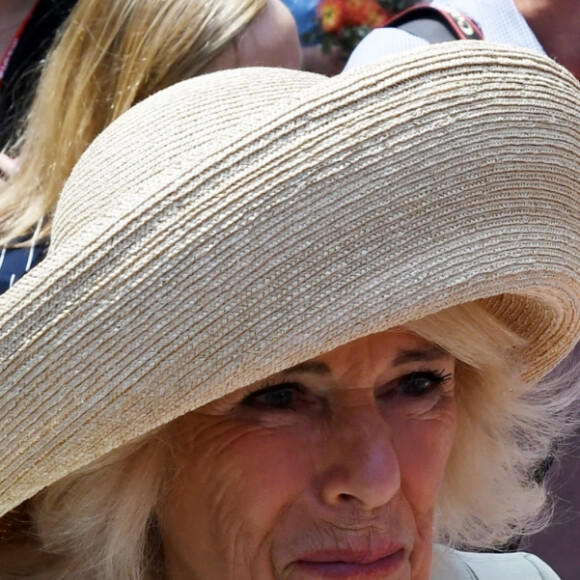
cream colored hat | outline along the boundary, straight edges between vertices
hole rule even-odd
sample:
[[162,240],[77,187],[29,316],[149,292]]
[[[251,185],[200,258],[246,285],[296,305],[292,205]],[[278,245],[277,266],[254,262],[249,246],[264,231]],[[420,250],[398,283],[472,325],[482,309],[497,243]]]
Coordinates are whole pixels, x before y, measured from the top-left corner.
[[220,72],[178,84],[141,103],[107,128],[79,161],[63,192],[55,218],[49,257],[0,299],[0,513],[4,513],[49,484],[119,446],[215,398],[358,337],[389,328],[457,304],[480,299],[498,318],[529,340],[524,372],[526,380],[537,380],[562,359],[576,341],[580,330],[580,84],[550,60],[526,51],[478,42],[453,42],[394,57],[385,62],[329,79],[303,72],[273,69],[249,69]]

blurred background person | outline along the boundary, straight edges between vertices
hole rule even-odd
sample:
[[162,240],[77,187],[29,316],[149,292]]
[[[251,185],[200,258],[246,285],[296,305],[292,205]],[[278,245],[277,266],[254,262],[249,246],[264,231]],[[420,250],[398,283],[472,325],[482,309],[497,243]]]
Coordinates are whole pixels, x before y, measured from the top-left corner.
[[[468,17],[479,27],[485,40],[525,47],[548,55],[565,67],[580,79],[580,44],[578,40],[580,33],[580,4],[575,0],[485,0],[434,0],[428,4],[436,8],[456,10]],[[396,53],[427,45],[428,41],[420,35],[392,28],[383,28],[371,32],[354,51],[346,68],[353,68]]]
[[0,243],[4,246],[0,254],[0,292],[5,291],[44,257],[50,235],[52,215],[61,189],[72,168],[89,143],[111,122],[134,104],[165,87],[196,75],[221,69],[247,66],[300,67],[300,47],[295,22],[281,0],[128,0],[80,0],[72,12],[60,37],[48,57],[25,125],[20,135],[5,151],[9,158],[18,158],[18,167],[0,189]]

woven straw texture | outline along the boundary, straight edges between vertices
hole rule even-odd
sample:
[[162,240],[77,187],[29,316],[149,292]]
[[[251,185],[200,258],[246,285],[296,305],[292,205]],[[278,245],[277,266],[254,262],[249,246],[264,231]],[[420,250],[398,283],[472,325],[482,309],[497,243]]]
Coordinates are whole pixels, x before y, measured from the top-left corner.
[[552,62],[526,51],[475,42],[453,42],[404,55],[330,79],[296,71],[249,69],[220,72],[178,84],[139,104],[104,131],[78,163],[59,201],[49,257],[0,299],[0,513],[4,513],[49,484],[115,448],[215,398],[361,336],[377,332],[466,301],[482,300],[499,318],[530,341],[524,373],[531,382],[549,371],[573,347],[580,330],[580,164],[580,88],[574,78]]

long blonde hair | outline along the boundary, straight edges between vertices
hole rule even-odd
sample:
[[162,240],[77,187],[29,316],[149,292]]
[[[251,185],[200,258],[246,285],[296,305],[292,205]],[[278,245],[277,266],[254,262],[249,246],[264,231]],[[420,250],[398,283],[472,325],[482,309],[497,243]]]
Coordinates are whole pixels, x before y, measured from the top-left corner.
[[[447,545],[489,548],[504,543],[515,535],[536,531],[548,522],[545,488],[531,476],[534,470],[550,451],[553,441],[567,434],[571,424],[567,419],[571,401],[577,394],[573,375],[528,386],[520,381],[518,365],[524,345],[522,339],[499,322],[480,304],[470,303],[403,325],[408,329],[444,348],[457,358],[456,372],[458,423],[455,441],[436,508],[435,537]],[[50,486],[30,501],[32,533],[26,533],[22,541],[6,544],[0,552],[0,575],[1,579],[58,580],[74,577],[98,580],[157,580],[164,577],[162,540],[157,524],[158,515],[163,512],[164,494],[183,461],[175,442],[178,432],[173,421],[159,431],[120,448],[94,463]]]
[[[61,189],[76,162],[90,142],[109,124],[135,103],[172,84],[196,75],[234,40],[265,6],[268,0],[79,0],[48,57],[22,134],[8,150],[10,155],[19,157],[20,168],[0,191],[0,244],[28,234],[43,220],[42,235],[49,235],[51,218]],[[106,180],[106,167],[102,177]]]

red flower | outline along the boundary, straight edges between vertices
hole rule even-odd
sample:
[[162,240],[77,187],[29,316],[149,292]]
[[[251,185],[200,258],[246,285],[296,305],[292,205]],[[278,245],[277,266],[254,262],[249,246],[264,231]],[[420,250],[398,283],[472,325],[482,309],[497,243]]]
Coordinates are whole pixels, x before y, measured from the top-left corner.
[[371,28],[378,28],[382,27],[386,25],[389,19],[389,13],[373,0],[369,0],[366,7],[364,24],[368,25]]
[[387,4],[386,0],[319,0],[316,11],[318,19],[318,38],[321,44],[323,52],[329,52],[333,46],[339,46],[346,54],[350,53],[353,49],[369,31],[369,29],[381,27],[387,23],[390,17],[389,9],[382,7]]
[[344,7],[344,0],[321,0],[317,6],[317,14],[320,20],[320,26],[324,32],[332,32],[340,29],[343,25]]
[[344,22],[346,25],[359,26],[365,23],[366,14],[368,10],[369,0],[344,0]]

